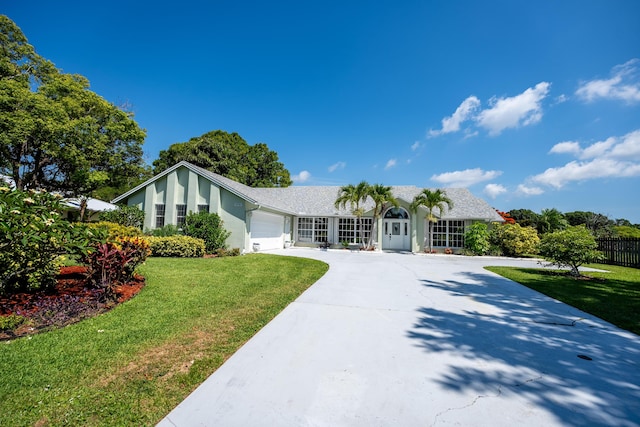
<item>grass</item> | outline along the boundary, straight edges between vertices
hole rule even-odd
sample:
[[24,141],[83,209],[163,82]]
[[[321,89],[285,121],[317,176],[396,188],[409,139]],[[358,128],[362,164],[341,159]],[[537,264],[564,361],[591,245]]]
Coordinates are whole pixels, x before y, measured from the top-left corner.
[[586,278],[574,279],[561,272],[549,270],[508,267],[486,267],[486,269],[558,300],[566,303],[609,322],[619,327],[640,335],[640,270],[631,268],[608,265],[593,264],[588,266],[595,268],[608,271],[607,273],[591,272],[584,272]]
[[107,313],[58,330],[0,343],[0,425],[24,426],[73,425],[154,425],[200,384],[252,336],[328,270],[327,264],[307,259],[257,254],[240,257],[201,259],[170,259],[150,258],[138,271],[147,278],[147,285],[136,297]]

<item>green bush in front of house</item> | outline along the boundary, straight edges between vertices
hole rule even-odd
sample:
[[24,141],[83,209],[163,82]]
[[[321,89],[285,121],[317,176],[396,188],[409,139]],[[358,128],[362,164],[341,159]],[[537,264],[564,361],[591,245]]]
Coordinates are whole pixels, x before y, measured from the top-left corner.
[[143,228],[145,212],[135,206],[118,206],[117,209],[101,212],[99,216],[100,221],[105,221],[115,223],[129,227],[134,227],[141,230]]
[[107,233],[110,240],[114,240],[119,238],[132,237],[137,237],[143,235],[140,229],[135,227],[122,225],[114,222],[106,221],[101,221],[99,222],[91,223],[87,223],[87,227],[94,229],[103,229]]
[[51,289],[56,283],[56,276],[61,265],[58,258],[62,255],[69,255],[79,257],[86,255],[94,244],[104,240],[105,233],[90,229],[81,224],[73,224],[62,218],[62,207],[60,197],[43,191],[31,191],[12,190],[6,187],[0,187],[0,294],[8,294],[16,292]]
[[222,220],[217,213],[200,212],[198,213],[189,213],[186,217],[182,228],[184,235],[203,239],[206,247],[206,252],[211,254],[216,252],[217,249],[226,249],[226,239],[232,234],[224,229]]
[[203,239],[179,235],[167,236],[162,237],[158,236],[145,236],[144,238],[149,244],[151,252],[151,256],[160,257],[202,257],[205,253],[205,243]]
[[518,224],[507,224],[495,225],[491,230],[489,238],[492,247],[492,251],[498,255],[503,255],[513,257],[517,257],[527,255],[537,254],[540,241],[536,230],[532,227],[522,227]]
[[464,238],[464,249],[473,255],[483,255],[487,253],[490,247],[489,238],[489,233],[487,224],[479,222],[475,222],[466,230]]

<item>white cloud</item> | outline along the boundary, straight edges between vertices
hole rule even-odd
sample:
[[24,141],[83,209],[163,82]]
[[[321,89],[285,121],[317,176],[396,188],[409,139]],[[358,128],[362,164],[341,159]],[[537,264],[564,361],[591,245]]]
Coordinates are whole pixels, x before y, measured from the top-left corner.
[[600,141],[593,144],[587,147],[579,154],[580,158],[586,159],[593,158],[601,157],[605,156],[610,149],[616,144],[616,138],[610,137],[604,141]]
[[540,195],[544,193],[544,190],[538,187],[530,187],[523,184],[520,184],[517,188],[517,193],[522,194],[526,196]]
[[507,192],[507,189],[503,186],[499,184],[495,184],[491,183],[486,185],[484,189],[484,193],[486,194],[493,199],[494,199],[501,194]]
[[615,158],[631,160],[640,161],[640,130],[637,130],[624,136],[621,142],[615,145],[608,154],[610,158]]
[[557,144],[551,149],[550,153],[571,153],[578,159],[559,167],[549,168],[542,173],[532,177],[530,181],[556,188],[560,188],[570,182],[602,178],[616,178],[640,176],[640,130],[636,130],[621,137],[610,137],[602,141],[598,141],[583,149],[578,142],[564,142]]
[[579,142],[571,141],[562,142],[557,144],[552,147],[549,153],[564,153],[571,154],[580,159],[590,159],[601,158],[620,159],[629,161],[640,160],[640,130],[636,130],[621,137],[610,137],[603,141],[599,141],[592,144],[583,149]]
[[384,170],[387,170],[396,166],[397,162],[397,160],[395,159],[391,159],[389,160],[388,160],[384,168]]
[[577,155],[581,152],[581,148],[579,143],[574,141],[567,141],[558,143],[552,147],[549,153],[561,154],[565,153]]
[[311,177],[311,173],[305,170],[304,170],[299,173],[300,174],[294,175],[292,176],[292,180],[297,183],[303,183],[310,179]]
[[492,107],[484,110],[479,113],[477,117],[477,121],[480,126],[487,129],[490,135],[497,135],[507,128],[515,128],[534,124],[540,121],[542,117],[542,103],[549,91],[550,83],[542,82],[537,84],[534,88],[529,88],[522,93],[513,97],[505,98],[493,98],[491,102]]
[[615,66],[611,71],[612,77],[608,79],[596,79],[585,82],[576,90],[576,95],[586,101],[594,101],[598,99],[603,99],[620,100],[631,103],[640,102],[640,80],[638,77],[638,66],[640,60],[633,59],[623,64]]
[[502,171],[484,171],[478,167],[474,169],[468,169],[460,171],[449,172],[431,176],[431,180],[453,187],[467,187],[480,182],[491,180],[501,175]]
[[480,100],[474,96],[470,96],[465,99],[451,116],[443,118],[441,122],[442,126],[442,130],[430,130],[428,135],[433,136],[459,131],[461,123],[471,118],[480,105]]
[[416,141],[415,143],[411,145],[411,149],[412,151],[416,151],[420,146],[421,145],[419,141]]
[[346,163],[342,161],[339,161],[334,164],[330,166],[329,166],[328,170],[330,173],[340,169],[344,169],[346,167]]
[[533,177],[532,181],[557,188],[561,188],[566,184],[573,181],[581,181],[599,178],[612,178],[640,176],[640,164],[629,162],[619,161],[612,159],[603,158],[583,162],[577,161],[573,161],[561,167],[553,168],[549,168],[544,172]]

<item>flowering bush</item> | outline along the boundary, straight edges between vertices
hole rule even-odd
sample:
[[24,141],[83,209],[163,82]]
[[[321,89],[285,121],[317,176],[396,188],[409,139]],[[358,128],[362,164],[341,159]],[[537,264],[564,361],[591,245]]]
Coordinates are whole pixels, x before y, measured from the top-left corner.
[[494,247],[494,251],[510,257],[515,257],[534,254],[538,253],[538,248],[540,241],[536,230],[531,227],[521,227],[518,223],[512,224],[505,223],[492,227],[489,237],[490,242]]
[[12,292],[45,290],[54,286],[56,282],[56,275],[59,271],[58,256],[65,254],[83,256],[87,254],[91,245],[105,237],[102,232],[88,229],[80,224],[72,224],[61,217],[62,207],[59,196],[45,192],[12,190],[6,187],[0,187],[0,293],[7,294]]

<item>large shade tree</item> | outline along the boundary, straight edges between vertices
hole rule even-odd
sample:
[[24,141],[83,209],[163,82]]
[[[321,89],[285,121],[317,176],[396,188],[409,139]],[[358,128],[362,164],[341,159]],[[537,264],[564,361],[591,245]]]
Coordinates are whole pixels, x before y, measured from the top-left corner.
[[90,90],[88,80],[82,76],[63,73],[50,62],[37,54],[20,29],[7,17],[0,14],[0,173],[11,177],[18,189],[42,189],[61,192],[65,195],[86,198],[102,187],[122,188],[137,182],[147,173],[142,157],[142,145],[146,132],[139,128],[131,113],[117,107]]
[[[428,227],[428,240],[429,252],[432,252],[432,223],[436,223],[438,220],[438,216],[442,216],[442,214],[446,208],[451,209],[453,208],[453,201],[447,196],[445,191],[438,189],[433,191],[429,189],[423,189],[419,194],[415,196],[411,204],[411,209],[416,213],[421,206],[427,210],[426,219],[427,219]],[[436,208],[439,211],[437,216],[435,212]]]
[[286,187],[292,184],[289,172],[279,160],[277,153],[269,149],[266,144],[260,143],[250,146],[238,133],[230,133],[220,130],[215,130],[193,138],[186,142],[173,144],[166,150],[162,150],[159,154],[159,158],[153,162],[154,172],[158,173],[181,161],[187,161],[195,165],[252,187]]

